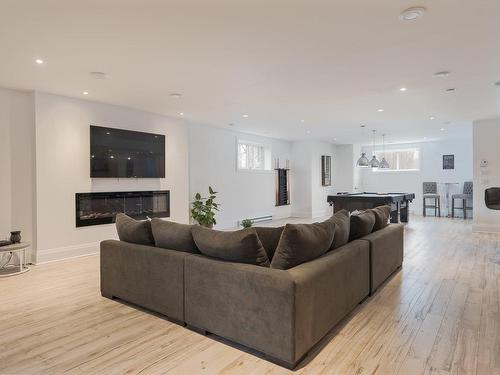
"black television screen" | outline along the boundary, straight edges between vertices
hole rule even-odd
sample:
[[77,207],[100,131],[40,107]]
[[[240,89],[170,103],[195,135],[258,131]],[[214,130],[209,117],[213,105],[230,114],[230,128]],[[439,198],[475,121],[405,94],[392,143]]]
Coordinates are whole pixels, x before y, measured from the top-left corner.
[[165,136],[163,135],[95,126],[90,125],[90,175],[94,178],[165,178]]

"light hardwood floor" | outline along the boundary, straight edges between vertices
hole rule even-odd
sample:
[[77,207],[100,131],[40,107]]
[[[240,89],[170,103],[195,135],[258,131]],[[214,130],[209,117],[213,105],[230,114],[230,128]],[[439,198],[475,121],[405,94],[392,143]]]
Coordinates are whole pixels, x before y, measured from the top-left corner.
[[[360,305],[323,340],[293,373],[308,374],[500,374],[500,236],[489,234],[472,234],[470,221],[415,217],[406,227],[406,253],[402,271],[398,273],[372,297]],[[99,292],[99,257],[91,256],[36,266],[26,274],[0,280],[0,374],[164,374],[283,374],[291,372],[264,360],[256,353],[213,336],[206,337],[172,323],[161,317],[122,303],[102,298]]]

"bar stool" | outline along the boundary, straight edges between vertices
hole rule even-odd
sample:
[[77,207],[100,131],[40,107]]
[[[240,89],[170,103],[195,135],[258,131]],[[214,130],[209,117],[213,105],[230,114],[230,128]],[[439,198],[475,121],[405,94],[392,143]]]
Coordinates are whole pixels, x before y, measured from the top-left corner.
[[[464,182],[463,189],[463,193],[461,194],[453,194],[452,197],[452,218],[454,218],[454,213],[455,209],[462,209],[463,211],[464,219],[468,218],[467,217],[467,209],[473,209],[473,207],[467,207],[467,200],[472,200],[473,196],[473,182],[471,181],[466,181],[468,182]],[[459,199],[462,200],[462,207],[455,207],[455,199]]]
[[[426,217],[426,208],[434,208],[435,216],[441,216],[440,205],[440,196],[437,192],[437,182],[423,182],[423,216]],[[426,202],[427,199],[434,199],[434,205],[427,205]]]

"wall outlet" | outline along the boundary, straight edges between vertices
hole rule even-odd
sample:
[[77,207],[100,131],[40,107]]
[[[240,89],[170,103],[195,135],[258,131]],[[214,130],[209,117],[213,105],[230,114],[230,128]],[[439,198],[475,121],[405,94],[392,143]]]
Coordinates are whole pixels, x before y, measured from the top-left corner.
[[485,159],[481,159],[480,163],[480,167],[484,168],[488,167],[488,161]]

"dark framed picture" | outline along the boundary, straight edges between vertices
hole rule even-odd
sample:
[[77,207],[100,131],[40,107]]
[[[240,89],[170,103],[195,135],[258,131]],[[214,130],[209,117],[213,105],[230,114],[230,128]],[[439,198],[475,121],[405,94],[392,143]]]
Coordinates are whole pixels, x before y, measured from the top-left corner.
[[443,155],[443,169],[454,169],[454,155]]
[[321,156],[321,172],[322,186],[331,186],[331,156],[326,155],[322,155],[324,156]]

